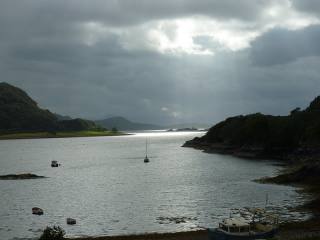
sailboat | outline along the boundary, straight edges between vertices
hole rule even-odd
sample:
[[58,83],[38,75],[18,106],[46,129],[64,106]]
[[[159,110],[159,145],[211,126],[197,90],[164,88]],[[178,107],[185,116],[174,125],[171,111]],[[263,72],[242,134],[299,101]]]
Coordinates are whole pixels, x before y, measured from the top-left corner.
[[148,163],[149,161],[149,159],[147,155],[147,138],[146,141],[146,155],[144,159],[144,163]]

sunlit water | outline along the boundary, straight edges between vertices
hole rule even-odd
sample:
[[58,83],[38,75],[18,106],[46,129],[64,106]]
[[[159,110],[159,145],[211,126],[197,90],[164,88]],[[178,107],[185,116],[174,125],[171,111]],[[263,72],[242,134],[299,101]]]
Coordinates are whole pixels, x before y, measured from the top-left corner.
[[[240,159],[225,155],[207,154],[198,150],[180,147],[184,142],[203,133],[183,133],[140,133],[136,135],[111,137],[20,140],[0,141],[0,175],[25,172],[48,176],[46,179],[0,181],[0,239],[36,238],[46,226],[59,225],[65,229],[68,236],[78,236],[113,235],[152,232],[171,232],[196,229],[200,226],[207,227],[214,227],[218,220],[229,215],[231,208],[250,206],[264,207],[266,194],[269,194],[269,205],[281,213],[283,219],[301,217],[296,213],[287,209],[303,202],[302,198],[292,187],[254,183],[253,179],[275,174],[279,168],[275,166],[269,161],[257,161]],[[44,216],[31,215],[31,208],[36,206],[44,208]],[[150,163],[143,163],[146,137],[149,141],[148,148]],[[66,225],[67,216],[77,219],[77,224],[73,226]],[[186,217],[185,222],[177,223],[168,219],[168,217]],[[57,160],[63,165],[58,168],[50,168],[51,160]]]

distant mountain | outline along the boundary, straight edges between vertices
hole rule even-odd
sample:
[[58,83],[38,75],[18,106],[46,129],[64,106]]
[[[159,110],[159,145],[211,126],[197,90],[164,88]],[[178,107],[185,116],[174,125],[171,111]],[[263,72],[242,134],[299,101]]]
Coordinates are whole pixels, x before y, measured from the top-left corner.
[[119,130],[149,130],[166,129],[162,126],[159,126],[151,124],[144,123],[140,123],[132,122],[127,119],[123,117],[113,117],[109,118],[102,120],[95,121],[97,124],[108,129],[116,128]]
[[66,116],[55,113],[54,114],[58,120],[59,121],[67,120],[71,120],[73,119],[69,116]]
[[93,129],[100,129],[94,122],[82,119],[63,120],[59,121],[57,116],[48,110],[41,109],[33,99],[29,97],[27,93],[20,89],[7,83],[2,82],[0,85],[0,133],[34,131],[75,131]]
[[186,123],[167,125],[163,125],[163,126],[147,123],[141,123],[133,122],[123,117],[117,116],[119,117],[113,117],[107,118],[103,120],[100,120],[94,121],[98,124],[106,128],[111,129],[114,127],[118,129],[119,130],[151,130],[178,129],[195,128],[199,129],[200,128],[205,128],[203,129],[209,128],[209,124],[193,123]]

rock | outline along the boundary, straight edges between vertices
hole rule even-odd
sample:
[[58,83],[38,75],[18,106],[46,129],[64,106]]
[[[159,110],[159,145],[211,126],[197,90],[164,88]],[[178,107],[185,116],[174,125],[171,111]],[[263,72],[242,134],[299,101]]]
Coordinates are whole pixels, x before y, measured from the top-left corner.
[[43,213],[44,213],[42,209],[37,207],[33,207],[35,208],[32,208],[32,214],[37,215],[43,215]]
[[173,223],[178,224],[185,223],[189,221],[193,221],[198,219],[195,217],[188,217],[184,216],[180,217],[165,217],[161,216],[157,218],[159,224],[166,224]]
[[34,174],[28,173],[25,173],[21,174],[14,174],[4,175],[0,176],[0,180],[20,180],[31,179],[46,178],[43,176],[39,176]]
[[67,218],[66,221],[68,225],[72,225],[76,224],[76,219],[71,218]]

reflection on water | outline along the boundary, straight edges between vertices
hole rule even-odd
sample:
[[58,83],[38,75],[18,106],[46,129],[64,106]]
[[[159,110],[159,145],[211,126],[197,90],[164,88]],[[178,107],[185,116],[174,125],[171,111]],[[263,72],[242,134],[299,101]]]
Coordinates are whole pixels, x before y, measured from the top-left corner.
[[[168,232],[194,229],[200,226],[208,227],[216,224],[218,220],[229,215],[230,209],[247,206],[264,206],[266,193],[269,193],[269,206],[281,213],[286,218],[300,218],[298,214],[287,209],[304,201],[292,187],[273,185],[263,185],[250,181],[263,176],[275,174],[279,167],[273,166],[270,162],[239,159],[225,155],[207,154],[197,150],[180,147],[184,142],[203,133],[169,132],[145,132],[129,136],[30,140],[20,140],[0,141],[0,175],[12,173],[31,172],[38,175],[43,175],[50,178],[18,181],[0,181],[0,239],[8,239],[30,237],[38,237],[45,226],[56,224],[62,226],[69,236],[98,235],[112,235],[149,232]],[[44,216],[31,215],[31,207],[43,207]],[[151,162],[144,165],[145,143],[148,138],[148,153]],[[77,224],[72,226],[65,225],[67,216],[77,219]],[[58,168],[50,168],[51,160],[57,160],[63,165]]]

